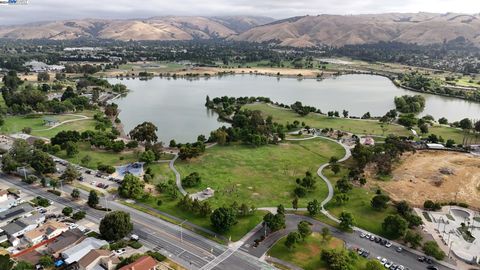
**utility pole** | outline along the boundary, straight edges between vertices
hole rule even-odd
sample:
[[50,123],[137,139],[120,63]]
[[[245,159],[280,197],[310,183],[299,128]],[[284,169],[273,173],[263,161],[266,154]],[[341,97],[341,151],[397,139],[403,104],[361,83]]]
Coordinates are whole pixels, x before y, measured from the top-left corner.
[[183,242],[183,223],[184,223],[188,220],[186,219],[180,223],[180,232],[181,242]]

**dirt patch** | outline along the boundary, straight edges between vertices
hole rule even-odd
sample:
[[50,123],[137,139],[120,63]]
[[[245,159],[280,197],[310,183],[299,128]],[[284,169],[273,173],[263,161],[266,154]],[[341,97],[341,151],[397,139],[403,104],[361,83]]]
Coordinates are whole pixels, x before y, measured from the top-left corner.
[[417,206],[421,206],[425,200],[429,199],[434,201],[445,202],[454,201],[467,203],[476,208],[480,208],[480,158],[469,154],[439,151],[421,151],[414,154],[408,154],[403,157],[399,166],[395,168],[392,174],[392,180],[385,182],[372,180],[372,182],[388,192],[393,200],[406,200]]

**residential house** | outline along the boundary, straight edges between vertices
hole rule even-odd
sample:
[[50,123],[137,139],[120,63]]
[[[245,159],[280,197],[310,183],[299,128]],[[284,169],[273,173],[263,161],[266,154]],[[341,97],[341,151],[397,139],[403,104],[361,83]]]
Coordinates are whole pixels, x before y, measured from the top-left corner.
[[79,266],[79,270],[95,270],[99,269],[108,270],[113,270],[120,261],[117,257],[112,256],[112,252],[108,250],[97,249],[93,249],[84,256],[78,261]]
[[23,204],[18,205],[0,213],[0,226],[4,226],[5,225],[10,221],[16,218],[22,217],[24,216],[28,216],[34,209],[31,205],[27,203],[23,203]]
[[24,240],[28,243],[34,245],[39,243],[45,239],[51,239],[58,236],[69,229],[67,225],[66,224],[55,221],[48,221],[48,222],[36,229],[31,231],[24,234]]
[[45,216],[39,213],[38,213],[31,216],[19,219],[6,225],[1,228],[6,234],[9,237],[18,237],[34,229],[41,223],[45,220]]
[[109,245],[107,244],[109,243],[104,240],[102,240],[94,238],[87,238],[78,244],[65,250],[61,253],[61,255],[64,259],[65,263],[68,265],[78,261],[82,258],[89,252],[94,249],[99,249],[103,246]]
[[122,267],[118,270],[157,270],[158,263],[156,260],[149,256],[142,256],[134,262],[128,265]]
[[55,257],[59,257],[60,253],[69,248],[83,241],[86,237],[82,231],[77,228],[64,232],[63,233],[47,246],[48,253],[52,254]]

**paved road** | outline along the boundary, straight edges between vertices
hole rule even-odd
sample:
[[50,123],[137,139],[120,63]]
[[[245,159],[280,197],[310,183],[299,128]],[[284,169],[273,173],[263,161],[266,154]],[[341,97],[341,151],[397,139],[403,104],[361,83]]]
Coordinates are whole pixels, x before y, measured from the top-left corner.
[[[133,233],[139,235],[144,245],[152,249],[160,252],[186,267],[190,269],[243,269],[275,269],[269,265],[248,254],[238,251],[230,252],[226,247],[187,230],[181,230],[180,227],[147,214],[128,207],[114,201],[108,201],[108,207],[114,210],[122,210],[130,213],[134,228]],[[36,196],[42,196],[62,206],[69,206],[77,210],[84,210],[87,214],[87,219],[96,223],[105,215],[105,212],[93,209],[85,205],[81,205],[74,202],[67,198],[59,197],[50,193],[38,186],[34,185],[28,185],[13,177],[4,174],[0,174],[0,181],[20,189],[24,192]],[[208,263],[223,254],[222,260],[210,265]],[[64,186],[64,191],[69,192],[72,188],[68,186]],[[86,194],[82,191],[82,197],[86,200]]]
[[[265,255],[266,252],[281,238],[285,236],[290,232],[297,230],[297,224],[303,220],[307,221],[313,225],[312,230],[316,232],[321,232],[321,229],[325,227],[329,228],[334,237],[344,240],[347,245],[356,248],[363,248],[371,252],[369,258],[375,258],[378,256],[392,260],[395,264],[400,264],[411,269],[419,270],[420,269],[426,269],[427,264],[417,261],[418,255],[405,250],[400,253],[395,250],[395,245],[390,248],[387,248],[378,244],[373,241],[368,240],[359,237],[359,232],[351,233],[346,233],[328,225],[322,223],[309,217],[290,214],[286,214],[286,229],[272,233],[256,248],[252,247],[255,239],[259,239],[265,232],[263,228],[259,230],[246,241],[239,249],[259,258]],[[437,267],[442,270],[449,270],[449,268],[436,264]]]

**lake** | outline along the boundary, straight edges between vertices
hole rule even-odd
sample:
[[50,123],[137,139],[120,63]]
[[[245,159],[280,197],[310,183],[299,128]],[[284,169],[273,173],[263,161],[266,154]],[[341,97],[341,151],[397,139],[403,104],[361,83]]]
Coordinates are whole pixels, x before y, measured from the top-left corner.
[[[366,75],[347,75],[325,79],[321,81],[310,79],[280,78],[248,74],[194,79],[177,79],[156,77],[150,80],[128,79],[108,79],[110,83],[123,83],[132,91],[125,97],[115,100],[121,110],[120,117],[127,133],[133,128],[144,121],[151,121],[159,128],[158,135],[161,141],[167,144],[172,139],[181,142],[195,141],[198,135],[202,134],[208,137],[211,131],[225,124],[217,121],[217,115],[204,107],[207,94],[212,98],[222,96],[261,96],[270,97],[272,101],[287,104],[291,104],[297,101],[319,108],[324,112],[336,110],[340,112],[344,109],[349,111],[351,116],[361,116],[368,111],[374,116],[384,115],[387,111],[394,108],[394,96],[419,94],[395,86],[389,79],[380,76]],[[426,94],[422,94],[426,99],[426,107],[422,115],[430,114],[436,118],[445,117],[450,121],[460,120],[466,117],[480,119],[480,104],[463,100]]]

